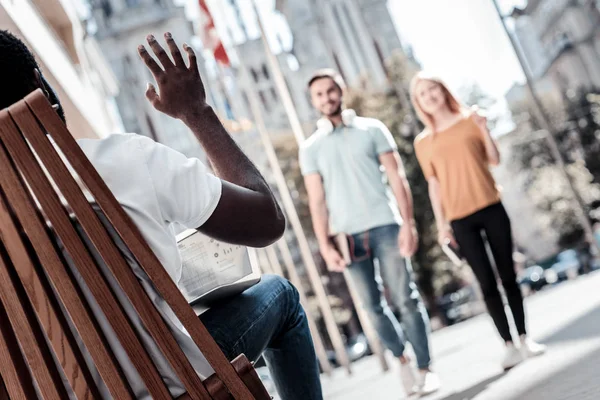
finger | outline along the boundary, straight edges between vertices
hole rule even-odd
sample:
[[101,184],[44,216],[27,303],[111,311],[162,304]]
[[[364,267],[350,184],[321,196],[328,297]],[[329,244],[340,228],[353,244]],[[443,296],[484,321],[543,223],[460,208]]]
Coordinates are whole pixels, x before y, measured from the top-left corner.
[[164,72],[162,69],[154,59],[148,52],[144,46],[140,45],[138,48],[138,52],[140,56],[157,81],[158,81],[158,76],[162,75]]
[[154,86],[150,83],[147,83],[147,88],[145,93],[146,97],[151,104],[156,108],[159,109],[160,107],[160,98]]
[[164,35],[172,57],[176,66],[181,67],[185,67],[185,63],[179,48],[172,36],[171,32],[166,32]]
[[166,70],[175,66],[163,48],[153,35],[148,35],[147,38],[148,43],[156,56],[161,63],[164,69]]
[[185,43],[184,42],[183,47],[186,52],[188,56],[189,65],[188,69],[198,72],[197,60],[196,55],[192,47]]
[[458,244],[456,240],[453,236],[450,236],[450,244],[455,247],[458,247]]

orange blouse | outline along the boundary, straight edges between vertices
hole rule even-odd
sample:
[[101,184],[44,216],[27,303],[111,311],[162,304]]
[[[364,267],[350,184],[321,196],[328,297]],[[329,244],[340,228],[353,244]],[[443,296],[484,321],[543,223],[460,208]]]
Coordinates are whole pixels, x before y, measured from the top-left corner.
[[466,117],[447,129],[434,133],[424,132],[415,139],[415,151],[426,179],[436,177],[440,185],[442,206],[445,218],[449,221],[460,219],[468,216],[490,205],[500,202],[500,194],[490,171],[487,158],[483,133],[472,117]]

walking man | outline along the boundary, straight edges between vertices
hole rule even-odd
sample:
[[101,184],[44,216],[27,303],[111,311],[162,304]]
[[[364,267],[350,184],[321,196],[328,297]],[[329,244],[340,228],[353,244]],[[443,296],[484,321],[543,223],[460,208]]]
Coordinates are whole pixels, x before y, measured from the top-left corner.
[[[427,394],[439,389],[439,379],[430,369],[431,362],[428,339],[429,321],[414,280],[409,257],[417,251],[418,237],[413,216],[412,197],[395,142],[386,126],[380,120],[358,117],[353,110],[343,110],[343,94],[345,86],[340,74],[328,69],[315,72],[308,85],[313,105],[323,116],[317,123],[317,130],[300,148],[300,164],[307,189],[313,225],[322,255],[329,269],[338,272],[348,270],[381,339],[400,361],[402,382],[407,394]],[[404,331],[414,350],[419,371],[415,374],[405,353],[405,341],[403,329],[383,298],[381,284],[388,288],[391,300],[400,311]],[[335,245],[332,236],[343,237],[342,245]],[[342,248],[347,246],[349,257],[344,257]]]

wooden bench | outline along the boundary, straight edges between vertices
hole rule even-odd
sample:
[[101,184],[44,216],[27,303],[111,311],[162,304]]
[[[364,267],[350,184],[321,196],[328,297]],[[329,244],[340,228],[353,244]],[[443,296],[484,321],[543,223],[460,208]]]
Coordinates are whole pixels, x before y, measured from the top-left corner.
[[[251,364],[243,354],[231,362],[226,358],[110,191],[40,90],[36,90],[23,100],[0,112],[0,318],[0,400],[67,399],[69,390],[79,399],[100,399],[100,393],[69,326],[74,326],[89,353],[98,372],[114,399],[134,399],[131,389],[65,263],[57,243],[58,238],[106,317],[153,399],[172,399],[168,389],[99,269],[73,225],[70,214],[74,215],[135,309],[139,317],[187,391],[180,399],[259,399],[271,399]],[[216,372],[203,382],[198,376],[102,223],[80,186],[55,148],[58,148],[105,216],[202,352]]]

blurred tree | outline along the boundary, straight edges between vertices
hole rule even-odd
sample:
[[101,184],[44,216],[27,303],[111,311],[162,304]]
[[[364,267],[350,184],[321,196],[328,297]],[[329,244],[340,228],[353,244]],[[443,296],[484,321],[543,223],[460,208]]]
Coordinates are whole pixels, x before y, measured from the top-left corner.
[[[553,112],[552,116],[563,115],[562,121],[555,120],[554,123],[557,128],[557,139],[560,150],[567,164],[567,169],[579,193],[588,206],[588,212],[592,213],[600,200],[600,107],[600,96],[597,90],[581,89],[568,92],[565,98],[566,104],[563,112]],[[521,169],[529,171],[527,178],[528,184],[528,192],[535,205],[547,215],[548,228],[560,232],[559,245],[563,247],[574,246],[583,239],[583,231],[578,222],[575,213],[575,202],[568,196],[569,191],[555,164],[546,140],[539,135],[535,139],[521,143],[513,148],[512,159]]]
[[478,106],[483,114],[487,117],[488,123],[488,127],[492,132],[496,126],[500,116],[494,107],[497,103],[497,101],[487,93],[476,83],[472,82],[460,88],[457,94],[461,101],[468,106]]

